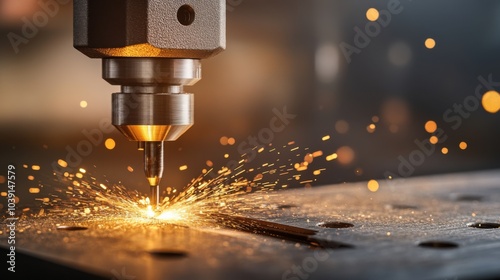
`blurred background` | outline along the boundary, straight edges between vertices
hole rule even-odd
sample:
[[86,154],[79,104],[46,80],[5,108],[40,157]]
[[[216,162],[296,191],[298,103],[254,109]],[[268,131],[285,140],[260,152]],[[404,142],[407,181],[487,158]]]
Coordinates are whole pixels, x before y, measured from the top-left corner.
[[[195,93],[195,125],[177,141],[166,143],[166,168],[161,186],[181,189],[211,165],[218,169],[233,159],[240,160],[238,146],[267,128],[275,115],[273,109],[295,115],[285,129],[272,135],[272,145],[283,152],[261,152],[246,168],[256,168],[267,162],[287,164],[301,163],[305,154],[322,151],[303,175],[314,180],[306,185],[298,180],[287,181],[290,188],[396,177],[406,177],[499,168],[500,94],[490,91],[500,89],[500,68],[497,60],[500,47],[500,2],[494,0],[478,3],[471,1],[415,1],[247,0],[227,1],[227,49],[219,55],[203,61],[203,79],[187,91]],[[20,201],[38,196],[37,191],[48,193],[59,184],[53,174],[52,165],[88,138],[81,132],[99,130],[101,122],[111,120],[111,94],[120,90],[101,79],[101,60],[88,58],[72,47],[72,1],[0,0],[0,179],[2,192],[6,191],[7,164],[15,164],[17,168],[17,193]],[[107,132],[101,131],[102,137],[89,154],[81,157],[79,165],[99,179],[147,192],[148,186],[142,170],[142,154],[117,131]],[[56,2],[58,12],[49,14],[42,9],[41,2]],[[325,168],[318,174],[313,171]]]

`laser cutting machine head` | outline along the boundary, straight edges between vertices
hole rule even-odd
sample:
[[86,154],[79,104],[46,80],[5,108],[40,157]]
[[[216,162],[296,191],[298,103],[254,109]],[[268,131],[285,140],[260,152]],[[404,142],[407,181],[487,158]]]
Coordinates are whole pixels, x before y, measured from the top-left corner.
[[225,0],[74,0],[74,47],[89,57],[102,59],[102,78],[111,84],[121,86],[121,91],[112,95],[112,124],[131,141],[137,141],[139,149],[144,150],[144,164],[146,176],[151,187],[151,204],[159,204],[159,184],[163,171],[163,141],[174,141],[192,126],[194,121],[193,94],[184,92],[184,86],[192,86],[201,79],[201,60],[212,56],[225,49]]

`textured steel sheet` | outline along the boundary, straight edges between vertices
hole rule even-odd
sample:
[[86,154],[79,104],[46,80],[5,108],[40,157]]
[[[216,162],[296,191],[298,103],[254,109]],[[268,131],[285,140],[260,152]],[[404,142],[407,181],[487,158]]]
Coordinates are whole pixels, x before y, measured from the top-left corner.
[[[417,279],[495,279],[500,277],[500,170],[450,174],[381,182],[378,192],[369,192],[365,182],[350,183],[276,192],[264,198],[259,206],[264,210],[257,213],[248,212],[244,215],[257,220],[235,218],[232,224],[239,224],[239,230],[221,224],[187,227],[160,222],[147,224],[133,224],[124,219],[81,221],[77,223],[54,219],[33,219],[25,230],[17,233],[17,254],[25,253],[37,259],[18,259],[16,267],[21,272],[30,270],[29,264],[46,261],[41,267],[56,278],[57,273],[65,273],[76,279],[92,279],[89,275],[82,276],[78,271],[92,274],[105,279]],[[79,230],[57,229],[59,224],[88,228]],[[7,232],[3,231],[0,237],[1,248],[6,248]],[[270,221],[307,230],[275,226]],[[252,222],[256,230],[252,234]],[[258,223],[262,219],[269,223]],[[333,246],[340,243],[347,246]]]

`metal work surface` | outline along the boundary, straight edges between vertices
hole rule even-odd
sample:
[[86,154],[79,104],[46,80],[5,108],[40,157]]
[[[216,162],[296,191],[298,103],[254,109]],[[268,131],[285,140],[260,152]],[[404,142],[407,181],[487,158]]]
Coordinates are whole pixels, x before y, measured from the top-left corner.
[[[219,215],[215,222],[195,226],[170,224],[158,221],[131,223],[127,218],[108,220],[84,220],[74,221],[38,218],[22,221],[23,232],[17,232],[17,253],[26,253],[55,263],[95,274],[105,279],[382,279],[494,279],[500,276],[500,170],[432,176],[381,182],[378,192],[369,192],[365,182],[315,187],[307,189],[279,191],[266,194],[257,206],[264,211],[250,212],[244,217]],[[0,239],[4,249],[8,234],[3,230]],[[29,270],[18,260],[18,270]]]

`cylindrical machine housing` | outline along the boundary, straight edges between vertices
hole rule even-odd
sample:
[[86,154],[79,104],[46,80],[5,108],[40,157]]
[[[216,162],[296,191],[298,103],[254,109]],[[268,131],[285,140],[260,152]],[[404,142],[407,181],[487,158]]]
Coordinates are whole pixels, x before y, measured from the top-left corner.
[[121,85],[122,92],[112,94],[112,124],[130,140],[135,141],[173,141],[177,139],[194,124],[194,98],[193,94],[183,92],[183,86],[192,85],[201,79],[201,64],[199,60],[195,59],[138,58],[105,58],[103,62],[103,78],[111,84]]
[[166,93],[143,94],[129,93],[114,93],[112,96],[112,109],[113,113],[112,120],[113,125],[130,140],[135,141],[174,141],[193,125],[194,121],[194,99],[193,94],[179,93],[170,94]]

